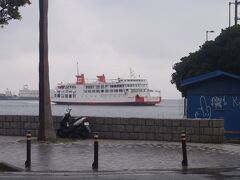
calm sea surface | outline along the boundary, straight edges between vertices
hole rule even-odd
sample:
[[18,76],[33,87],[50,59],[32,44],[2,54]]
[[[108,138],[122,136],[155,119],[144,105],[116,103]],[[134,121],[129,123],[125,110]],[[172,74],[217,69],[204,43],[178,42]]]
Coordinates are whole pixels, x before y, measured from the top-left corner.
[[[98,106],[90,105],[92,106],[86,105],[71,105],[72,113],[70,113],[74,116],[87,116],[110,117],[128,117],[151,118],[183,118],[183,99],[175,100],[168,100],[164,99],[159,105],[153,106]],[[38,101],[24,100],[0,100],[0,115],[38,115]],[[68,105],[58,105],[52,104],[52,115],[63,115]]]

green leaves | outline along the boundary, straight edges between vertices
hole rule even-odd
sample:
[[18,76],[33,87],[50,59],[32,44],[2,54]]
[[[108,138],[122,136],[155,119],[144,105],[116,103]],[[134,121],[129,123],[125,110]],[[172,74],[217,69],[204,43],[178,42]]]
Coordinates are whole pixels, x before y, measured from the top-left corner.
[[10,20],[15,19],[20,20],[21,18],[21,14],[19,12],[19,7],[24,6],[27,4],[31,4],[30,0],[0,0],[0,24],[3,28],[3,25],[7,25],[8,24]]
[[206,73],[217,70],[221,70],[227,72],[240,75],[240,25],[236,25],[222,31],[222,33],[213,41],[208,41],[203,44],[198,51],[189,54],[189,56],[181,58],[179,62],[174,65],[173,68],[176,71],[172,75],[171,83],[176,85],[177,89],[181,92],[183,96],[185,95],[184,90],[180,85],[181,80],[189,78]]

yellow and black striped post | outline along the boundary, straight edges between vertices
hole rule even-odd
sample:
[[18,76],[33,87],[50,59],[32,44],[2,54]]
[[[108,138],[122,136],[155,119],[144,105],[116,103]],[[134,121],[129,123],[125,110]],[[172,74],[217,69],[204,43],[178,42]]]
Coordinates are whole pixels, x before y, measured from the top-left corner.
[[92,165],[92,169],[95,170],[99,169],[98,168],[98,140],[99,138],[98,133],[95,133],[94,136],[94,161]]
[[182,166],[188,166],[187,154],[186,145],[186,132],[184,131],[182,131],[181,134],[182,148],[183,158],[182,162]]
[[31,133],[32,132],[28,131],[26,136],[27,138],[26,156],[25,167],[27,168],[31,166]]

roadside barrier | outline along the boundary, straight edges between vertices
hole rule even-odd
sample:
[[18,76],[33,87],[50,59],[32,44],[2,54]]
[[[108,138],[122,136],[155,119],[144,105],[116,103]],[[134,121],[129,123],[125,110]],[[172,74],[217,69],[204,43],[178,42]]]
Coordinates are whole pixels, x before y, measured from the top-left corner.
[[31,166],[31,133],[29,130],[26,135],[27,141],[26,152],[26,156],[25,167],[28,168]]
[[95,170],[99,169],[98,168],[98,140],[99,138],[98,133],[95,133],[94,136],[94,161],[92,165],[92,169]]
[[182,149],[183,156],[182,165],[183,166],[188,166],[187,154],[186,143],[186,133],[187,132],[183,131],[181,133]]

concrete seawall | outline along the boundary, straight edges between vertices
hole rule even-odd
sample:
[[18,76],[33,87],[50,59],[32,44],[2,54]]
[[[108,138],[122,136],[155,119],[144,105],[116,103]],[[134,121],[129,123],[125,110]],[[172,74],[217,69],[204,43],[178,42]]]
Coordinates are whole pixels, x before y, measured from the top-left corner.
[[[224,140],[224,120],[206,120],[200,119],[196,120],[186,119],[160,119],[126,118],[119,118],[97,117],[89,117],[90,126],[93,132],[99,132],[100,139],[114,139],[137,140],[148,140],[171,141],[180,141],[180,134],[182,130],[186,130],[187,136],[187,141],[190,142],[217,143],[222,143]],[[37,136],[39,123],[38,122],[38,116],[27,116],[5,115],[0,115],[0,135],[4,135],[25,136],[28,129],[31,131],[33,136]],[[58,129],[62,116],[54,116],[53,118],[56,130]]]

